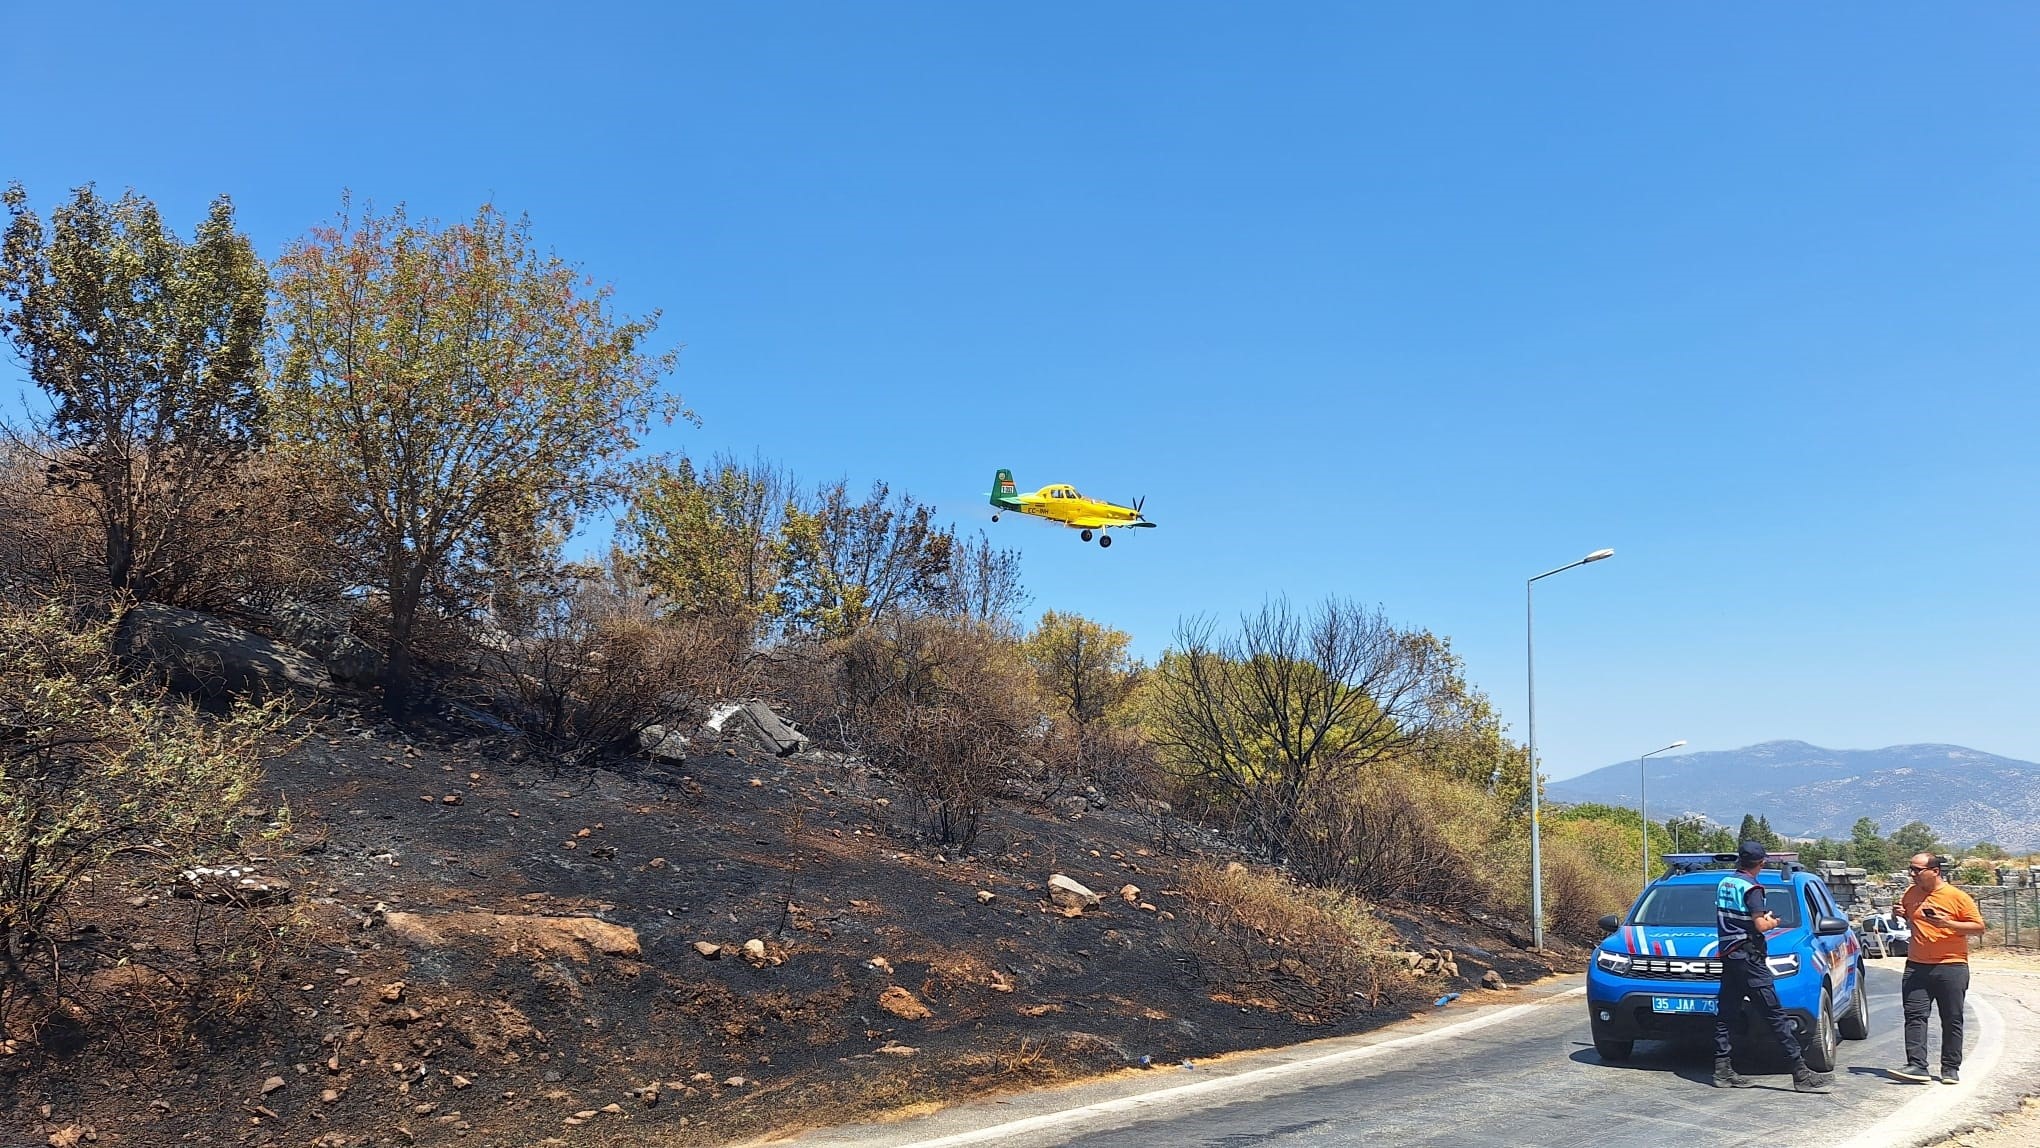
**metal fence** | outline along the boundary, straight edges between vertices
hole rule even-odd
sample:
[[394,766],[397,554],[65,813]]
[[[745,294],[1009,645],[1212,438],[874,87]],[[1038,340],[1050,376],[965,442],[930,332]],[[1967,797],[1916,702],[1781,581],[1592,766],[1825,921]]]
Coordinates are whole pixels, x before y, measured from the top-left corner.
[[1980,944],[1987,947],[2002,946],[2040,947],[2040,887],[1994,886],[1965,885],[1960,887],[1975,899],[1987,927]]

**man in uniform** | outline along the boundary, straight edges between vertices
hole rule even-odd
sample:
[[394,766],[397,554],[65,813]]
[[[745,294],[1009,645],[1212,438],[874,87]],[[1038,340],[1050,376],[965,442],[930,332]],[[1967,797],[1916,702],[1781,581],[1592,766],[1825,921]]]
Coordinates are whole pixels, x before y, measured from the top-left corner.
[[1902,983],[1906,1066],[1894,1075],[1923,1084],[1931,1079],[1927,1063],[1926,1036],[1929,1014],[1938,1005],[1942,1032],[1940,1055],[1941,1079],[1944,1084],[1958,1084],[1964,1031],[1963,1011],[1969,979],[1967,960],[1969,937],[1983,933],[1986,927],[1976,902],[1968,893],[1944,880],[1940,857],[1926,852],[1909,859],[1911,882],[1896,911],[1910,922],[1913,931]]
[[1716,899],[1717,951],[1722,967],[1715,1037],[1715,1072],[1713,1082],[1716,1087],[1748,1087],[1755,1083],[1734,1070],[1734,1037],[1744,1029],[1744,1006],[1753,1006],[1761,1019],[1767,1022],[1792,1066],[1795,1091],[1825,1093],[1832,1089],[1832,1073],[1814,1071],[1805,1064],[1793,1024],[1781,1005],[1767,961],[1766,931],[1778,926],[1778,918],[1767,909],[1765,893],[1757,879],[1768,853],[1761,843],[1744,840],[1739,847],[1736,871],[1719,882]]

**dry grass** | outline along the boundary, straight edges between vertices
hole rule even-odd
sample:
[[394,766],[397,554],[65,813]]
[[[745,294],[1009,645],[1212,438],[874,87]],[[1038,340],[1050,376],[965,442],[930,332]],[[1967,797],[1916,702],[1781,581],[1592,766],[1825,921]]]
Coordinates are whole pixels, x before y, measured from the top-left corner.
[[1623,912],[1635,898],[1639,877],[1634,871],[1616,871],[1596,859],[1590,847],[1559,833],[1548,836],[1543,849],[1545,904],[1551,927],[1559,934],[1584,943],[1596,942],[1604,935],[1597,922],[1605,914]]
[[1395,941],[1394,932],[1349,895],[1294,883],[1283,876],[1235,864],[1222,867],[1199,865],[1186,869],[1182,883],[1195,952],[1213,994],[1280,1009],[1304,1024],[1325,1024],[1363,1008],[1372,1009],[1404,981],[1401,971],[1385,957]]

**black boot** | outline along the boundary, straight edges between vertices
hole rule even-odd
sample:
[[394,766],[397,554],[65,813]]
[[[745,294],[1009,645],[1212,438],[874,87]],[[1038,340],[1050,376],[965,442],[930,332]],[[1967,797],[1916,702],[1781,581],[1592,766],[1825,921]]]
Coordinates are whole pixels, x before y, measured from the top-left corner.
[[1720,1088],[1744,1088],[1753,1086],[1754,1082],[1736,1072],[1731,1058],[1716,1058],[1713,1082],[1714,1086]]
[[1833,1072],[1815,1072],[1802,1062],[1795,1065],[1793,1076],[1795,1091],[1811,1093],[1827,1093],[1832,1091],[1833,1079]]

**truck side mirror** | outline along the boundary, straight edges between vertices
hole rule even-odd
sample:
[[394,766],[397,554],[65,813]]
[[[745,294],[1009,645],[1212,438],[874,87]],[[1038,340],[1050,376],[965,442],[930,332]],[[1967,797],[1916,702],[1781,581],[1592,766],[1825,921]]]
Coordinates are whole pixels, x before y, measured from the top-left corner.
[[1618,915],[1613,913],[1602,916],[1599,920],[1598,924],[1606,934],[1611,934],[1619,927],[1620,919]]
[[1839,936],[1844,935],[1849,931],[1850,925],[1844,918],[1830,917],[1819,917],[1816,923],[1815,932],[1817,936]]

